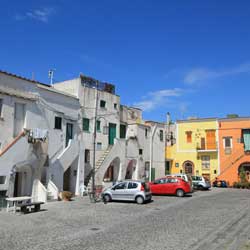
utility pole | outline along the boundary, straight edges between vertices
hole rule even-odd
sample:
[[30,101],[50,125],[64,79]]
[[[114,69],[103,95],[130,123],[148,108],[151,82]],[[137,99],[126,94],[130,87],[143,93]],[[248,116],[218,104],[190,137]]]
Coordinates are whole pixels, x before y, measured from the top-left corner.
[[95,199],[95,169],[96,153],[96,142],[97,122],[98,100],[98,81],[96,81],[96,89],[95,106],[95,111],[94,120],[94,124],[93,147],[93,160],[92,177],[92,200],[94,203]]

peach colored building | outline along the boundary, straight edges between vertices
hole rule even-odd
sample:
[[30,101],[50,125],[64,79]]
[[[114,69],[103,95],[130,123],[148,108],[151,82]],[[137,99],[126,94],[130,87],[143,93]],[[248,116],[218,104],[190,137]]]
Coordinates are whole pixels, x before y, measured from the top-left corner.
[[239,172],[242,168],[246,173],[248,181],[250,181],[250,117],[240,117],[238,118],[227,118],[218,120],[219,140],[219,156],[220,172],[218,178],[221,180],[226,180],[231,185],[235,182],[239,181]]

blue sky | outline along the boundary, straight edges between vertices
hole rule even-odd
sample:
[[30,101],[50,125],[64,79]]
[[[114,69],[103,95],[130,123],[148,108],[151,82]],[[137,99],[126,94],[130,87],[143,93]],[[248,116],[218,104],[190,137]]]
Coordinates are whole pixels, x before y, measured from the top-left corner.
[[12,1],[2,0],[0,12],[0,69],[31,78],[33,72],[36,80],[48,83],[48,71],[51,67],[56,69],[55,80],[60,81],[79,76],[80,72],[97,79],[114,83],[123,104],[141,107],[144,111],[144,118],[161,121],[165,120],[166,112],[170,112],[174,120],[186,118],[190,116],[205,117],[224,117],[230,113],[236,113],[242,116],[250,116],[249,98],[250,90],[250,1],[210,0],[205,1],[181,0],[172,1],[164,0],[130,0],[80,1],[60,0]]

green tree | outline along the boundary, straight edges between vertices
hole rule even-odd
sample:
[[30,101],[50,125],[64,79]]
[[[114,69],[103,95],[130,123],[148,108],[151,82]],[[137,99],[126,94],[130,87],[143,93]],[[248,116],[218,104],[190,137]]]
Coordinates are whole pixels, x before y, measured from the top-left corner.
[[246,183],[247,182],[246,175],[245,171],[243,167],[241,167],[240,170],[239,174],[241,182],[242,183]]

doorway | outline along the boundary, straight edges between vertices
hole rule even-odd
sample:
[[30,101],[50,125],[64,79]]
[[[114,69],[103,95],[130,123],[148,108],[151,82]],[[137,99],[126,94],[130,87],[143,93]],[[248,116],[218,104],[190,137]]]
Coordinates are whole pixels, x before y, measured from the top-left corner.
[[13,192],[14,197],[25,196],[30,196],[32,192],[32,186],[33,182],[32,180],[31,171],[27,168],[23,171],[16,172],[15,176],[14,189],[14,194]]
[[24,126],[25,116],[25,104],[19,103],[15,103],[14,112],[14,137],[17,137],[20,132],[22,132]]
[[116,124],[110,123],[109,124],[109,145],[113,145],[114,144],[114,140],[116,137]]
[[185,161],[183,164],[184,173],[186,174],[193,175],[194,171],[194,164],[190,161]]
[[63,190],[66,191],[70,191],[70,186],[71,182],[70,184],[71,172],[71,167],[69,167],[65,172],[63,178]]
[[73,124],[71,123],[67,123],[66,126],[66,148],[68,146],[69,140],[73,139]]

